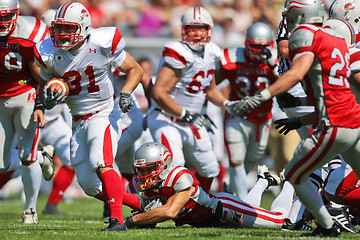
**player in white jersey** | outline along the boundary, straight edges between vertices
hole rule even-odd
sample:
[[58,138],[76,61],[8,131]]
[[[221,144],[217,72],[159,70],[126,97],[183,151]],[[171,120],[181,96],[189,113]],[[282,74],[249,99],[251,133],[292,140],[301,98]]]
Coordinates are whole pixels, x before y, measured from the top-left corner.
[[0,45],[1,51],[0,58],[1,62],[0,67],[0,113],[0,173],[4,173],[11,169],[11,156],[14,140],[17,135],[17,142],[19,157],[22,163],[21,169],[26,201],[23,216],[24,223],[37,223],[36,203],[42,178],[42,169],[45,179],[50,180],[53,174],[52,157],[54,150],[49,145],[45,148],[49,154],[44,152],[45,158],[37,149],[40,128],[38,115],[33,113],[36,95],[36,88],[40,69],[34,64],[34,55],[33,46],[47,36],[47,32],[46,25],[38,19],[28,16],[19,16],[19,4],[17,0],[0,0]]
[[225,105],[229,108],[231,105],[216,87],[215,81],[213,77],[216,63],[220,56],[220,49],[216,44],[209,42],[211,37],[211,28],[213,25],[213,21],[209,13],[203,7],[194,7],[187,10],[181,19],[182,27],[182,41],[175,41],[167,42],[164,47],[157,77],[152,94],[154,100],[148,114],[148,126],[155,141],[164,144],[174,154],[174,164],[184,166],[185,162],[191,165],[197,169],[196,175],[205,190],[209,190],[213,178],[217,176],[219,172],[219,165],[213,151],[210,139],[206,129],[203,125],[203,117],[200,112],[206,98],[217,106],[222,107]]
[[270,211],[264,209],[259,206],[262,194],[266,188],[272,184],[273,178],[268,172],[266,166],[262,166],[258,168],[259,179],[254,187],[245,200],[241,200],[233,195],[228,193],[220,192],[213,195],[204,191],[198,181],[190,171],[186,167],[177,166],[172,163],[172,155],[168,149],[160,143],[150,142],[142,145],[135,153],[134,164],[133,164],[135,175],[128,188],[128,192],[137,194],[138,201],[136,210],[141,210],[140,213],[127,218],[126,224],[128,228],[135,228],[144,225],[151,225],[168,220],[172,219],[177,227],[185,224],[189,224],[195,227],[234,227],[238,228],[247,227],[280,227],[291,207],[294,190],[290,183],[285,181],[283,189],[279,195],[274,201]]
[[73,120],[72,126],[73,132],[70,143],[70,153],[71,163],[75,170],[78,182],[86,194],[108,202],[111,210],[110,225],[103,231],[122,231],[127,229],[122,223],[122,184],[119,176],[113,168],[113,163],[117,148],[117,144],[121,134],[120,127],[120,114],[114,103],[114,87],[113,89],[111,66],[128,74],[127,81],[120,94],[120,107],[123,112],[128,112],[133,104],[130,94],[138,84],[143,74],[142,70],[130,54],[124,52],[125,40],[117,28],[111,27],[92,29],[89,11],[81,3],[73,2],[68,2],[61,6],[56,13],[54,21],[52,22],[53,30],[52,38],[47,39],[36,45],[35,51],[36,63],[41,69],[40,75],[41,79],[40,91],[44,93],[43,100],[45,108],[50,109],[63,100],[66,95],[56,94],[52,92],[48,93],[44,86],[45,82],[55,77],[63,78],[68,84],[70,89],[69,94],[66,98],[66,102],[70,108]]

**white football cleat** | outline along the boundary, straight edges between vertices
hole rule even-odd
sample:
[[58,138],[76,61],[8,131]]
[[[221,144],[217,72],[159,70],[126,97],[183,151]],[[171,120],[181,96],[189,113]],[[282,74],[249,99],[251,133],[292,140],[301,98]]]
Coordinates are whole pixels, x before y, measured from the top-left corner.
[[38,223],[38,219],[37,214],[33,208],[31,208],[23,212],[23,217],[22,215],[23,223],[27,224],[31,224]]
[[42,164],[40,164],[42,169],[43,175],[45,180],[50,181],[54,174],[54,171],[53,158],[55,154],[55,150],[53,146],[49,145],[47,145],[40,149],[40,150],[44,158],[44,160]]
[[257,170],[257,179],[262,178],[266,179],[265,172],[268,172],[269,171],[267,166],[265,165],[258,165]]

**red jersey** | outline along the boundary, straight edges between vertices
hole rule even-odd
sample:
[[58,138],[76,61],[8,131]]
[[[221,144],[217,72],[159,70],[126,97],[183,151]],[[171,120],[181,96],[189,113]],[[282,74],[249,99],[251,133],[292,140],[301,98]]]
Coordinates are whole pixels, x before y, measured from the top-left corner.
[[[267,64],[255,62],[248,59],[245,54],[245,48],[227,48],[222,51],[220,74],[230,81],[231,92],[230,93],[230,100],[240,100],[247,96],[254,96],[273,83],[278,78],[273,73],[273,72]],[[271,108],[272,110],[272,100],[269,100],[250,112],[246,119],[251,122],[258,124],[265,122],[272,117]]]
[[316,57],[310,69],[305,76],[303,85],[308,97],[314,104],[318,115],[318,119],[328,125],[350,128],[356,128],[360,127],[360,122],[356,119],[360,119],[360,105],[356,102],[355,97],[350,90],[348,79],[350,75],[350,56],[348,48],[344,38],[334,36],[332,30],[322,28],[312,24],[303,24],[293,30],[289,40],[290,54],[292,61],[303,54],[312,54]]
[[8,38],[0,39],[0,47],[1,51],[0,56],[0,60],[3,64],[0,65],[0,98],[7,98],[21,94],[36,86],[36,81],[32,77],[28,64],[29,61],[33,61],[34,57],[34,53],[33,48],[36,42],[43,40],[47,35],[47,29],[44,23],[35,17],[25,16],[19,16],[17,20],[15,30]]

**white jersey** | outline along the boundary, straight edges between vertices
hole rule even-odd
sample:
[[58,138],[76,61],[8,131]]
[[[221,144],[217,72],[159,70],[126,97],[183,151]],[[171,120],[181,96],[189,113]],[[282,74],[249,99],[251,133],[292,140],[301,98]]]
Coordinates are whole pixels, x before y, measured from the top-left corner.
[[35,49],[36,63],[41,69],[40,77],[46,81],[56,77],[61,77],[68,83],[70,90],[69,95],[66,99],[66,103],[69,105],[72,115],[81,115],[93,113],[105,109],[113,99],[114,92],[113,88],[111,66],[116,68],[120,66],[126,58],[126,54],[124,50],[125,40],[118,29],[113,27],[103,27],[105,28],[91,29],[89,37],[85,41],[83,46],[79,49],[75,51],[66,51],[54,46],[52,39],[47,39],[37,44]]
[[[217,45],[211,42],[205,45],[203,54],[199,54],[193,51],[184,43],[180,41],[172,41],[166,43],[162,54],[163,56],[160,62],[159,70],[165,62],[174,68],[182,70],[182,75],[170,93],[171,96],[179,106],[191,112],[201,112],[201,109],[205,100],[207,87],[209,86],[213,78],[213,74],[216,66],[216,62],[220,60],[221,50]],[[157,104],[153,101],[152,108],[159,108]]]

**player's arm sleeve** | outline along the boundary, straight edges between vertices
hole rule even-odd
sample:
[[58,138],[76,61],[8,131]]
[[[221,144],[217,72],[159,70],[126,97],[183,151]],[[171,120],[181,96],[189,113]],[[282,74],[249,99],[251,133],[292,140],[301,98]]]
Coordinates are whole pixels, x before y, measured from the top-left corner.
[[182,69],[186,68],[189,64],[189,62],[187,58],[187,54],[185,51],[181,51],[183,48],[183,46],[176,43],[167,43],[164,48],[162,54],[163,59],[167,64],[176,69]]
[[174,186],[175,191],[178,192],[179,192],[190,189],[190,187],[194,184],[194,180],[192,176],[188,173],[183,173],[178,179]]
[[314,36],[314,32],[311,31],[305,28],[298,28],[300,29],[295,29],[291,36],[289,40],[290,58],[293,61],[295,57],[299,56],[299,55],[307,53],[314,54],[314,49],[312,45],[313,43]]

